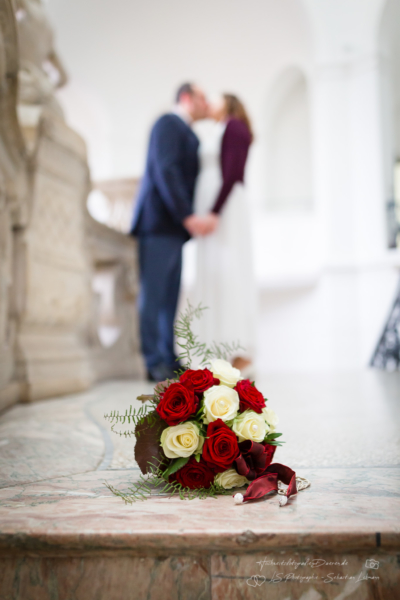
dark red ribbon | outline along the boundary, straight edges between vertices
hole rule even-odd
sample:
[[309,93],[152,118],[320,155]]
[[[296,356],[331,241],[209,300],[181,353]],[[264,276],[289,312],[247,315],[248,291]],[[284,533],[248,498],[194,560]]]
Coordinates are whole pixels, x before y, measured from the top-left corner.
[[245,476],[250,481],[251,481],[259,477],[271,463],[276,449],[276,446],[264,443],[258,443],[248,440],[239,443],[240,456],[233,462],[239,474]]
[[248,487],[243,497],[243,502],[256,499],[260,499],[270,492],[278,490],[278,479],[289,486],[286,491],[287,498],[293,495],[297,494],[296,479],[296,475],[294,471],[288,467],[278,463],[270,465],[261,476],[254,480]]
[[240,456],[235,460],[234,464],[238,473],[253,482],[248,487],[243,497],[244,502],[261,498],[272,491],[278,491],[278,479],[287,485],[286,496],[289,497],[297,493],[296,482],[296,475],[294,471],[288,467],[279,463],[271,464],[276,447],[263,443],[258,443],[247,440],[239,444],[239,448],[241,452]]

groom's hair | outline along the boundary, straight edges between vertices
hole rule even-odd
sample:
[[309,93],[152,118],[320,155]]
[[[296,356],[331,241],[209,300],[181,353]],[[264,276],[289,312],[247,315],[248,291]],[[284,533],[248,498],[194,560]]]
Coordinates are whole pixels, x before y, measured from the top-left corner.
[[192,83],[188,83],[186,82],[179,87],[176,93],[176,102],[179,103],[181,99],[182,95],[187,94],[192,95],[194,90],[193,89],[193,85]]

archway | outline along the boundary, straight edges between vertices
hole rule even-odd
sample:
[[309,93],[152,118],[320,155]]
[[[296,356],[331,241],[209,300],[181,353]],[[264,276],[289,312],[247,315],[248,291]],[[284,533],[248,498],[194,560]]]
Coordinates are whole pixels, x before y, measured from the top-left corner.
[[267,167],[266,172],[266,208],[273,210],[309,210],[313,208],[312,162],[309,89],[307,80],[303,72],[300,68],[293,66],[285,69],[278,77],[272,86],[267,107],[267,124],[265,138]]

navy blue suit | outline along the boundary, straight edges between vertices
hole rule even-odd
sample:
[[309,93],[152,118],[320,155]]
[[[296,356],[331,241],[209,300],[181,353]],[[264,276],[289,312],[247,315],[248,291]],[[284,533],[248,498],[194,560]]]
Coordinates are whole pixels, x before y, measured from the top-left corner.
[[197,154],[199,142],[192,130],[177,114],[165,114],[155,124],[151,133],[145,172],[140,187],[130,234],[139,237],[140,292],[139,297],[139,311],[142,348],[148,370],[163,364],[171,369],[175,366],[174,339],[173,327],[179,294],[182,263],[182,246],[190,237],[182,223],[185,218],[193,213],[193,201],[195,185],[199,167]]

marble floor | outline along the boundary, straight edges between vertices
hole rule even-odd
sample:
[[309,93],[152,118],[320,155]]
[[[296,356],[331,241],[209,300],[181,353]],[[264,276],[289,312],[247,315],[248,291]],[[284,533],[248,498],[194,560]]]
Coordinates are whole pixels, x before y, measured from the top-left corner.
[[107,382],[86,393],[27,405],[17,405],[0,416],[0,598],[8,600],[101,600],[118,598],[207,600],[261,598],[289,600],[400,599],[400,441],[400,373],[363,372],[355,373],[273,376],[261,378],[257,383],[278,415],[285,445],[278,449],[274,460],[288,465],[311,481],[311,486],[280,509],[276,495],[260,502],[236,506],[230,496],[214,499],[186,501],[154,495],[149,501],[126,505],[108,491],[104,481],[125,490],[139,473],[133,454],[134,441],[113,435],[103,413],[139,404],[135,396],[152,390],[148,383],[124,381]]

